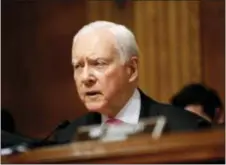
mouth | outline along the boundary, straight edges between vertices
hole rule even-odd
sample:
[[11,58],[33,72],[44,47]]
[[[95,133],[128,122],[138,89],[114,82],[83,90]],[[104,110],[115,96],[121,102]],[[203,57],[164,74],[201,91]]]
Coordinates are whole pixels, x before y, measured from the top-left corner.
[[88,91],[90,92],[86,92],[85,95],[89,97],[94,97],[101,94],[101,92],[99,91]]

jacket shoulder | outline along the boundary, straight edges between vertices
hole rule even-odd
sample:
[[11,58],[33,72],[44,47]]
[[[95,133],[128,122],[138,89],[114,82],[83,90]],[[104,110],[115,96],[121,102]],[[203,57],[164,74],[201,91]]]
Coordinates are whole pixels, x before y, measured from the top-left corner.
[[205,127],[209,127],[212,125],[211,124],[197,115],[194,114],[182,108],[176,107],[172,105],[163,103],[161,103],[149,97],[140,90],[141,96],[141,103],[142,101],[141,110],[141,117],[161,116],[167,117],[166,118],[167,122],[167,126],[169,130],[177,131],[194,130],[199,129]]
[[155,108],[158,112],[159,110],[159,114],[164,116],[166,117],[169,129],[174,130],[182,131],[189,130],[193,130],[210,127],[211,125],[209,122],[195,114],[188,111],[182,108],[176,107],[172,105],[168,104],[158,103],[159,104],[155,104],[153,108]]

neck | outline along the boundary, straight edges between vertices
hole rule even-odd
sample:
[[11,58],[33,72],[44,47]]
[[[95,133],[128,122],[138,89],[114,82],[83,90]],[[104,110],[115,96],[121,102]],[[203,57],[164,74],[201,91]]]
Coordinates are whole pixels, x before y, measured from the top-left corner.
[[135,90],[134,88],[129,91],[130,92],[125,93],[124,97],[120,100],[120,102],[121,104],[116,105],[118,106],[112,106],[111,109],[108,110],[107,112],[108,112],[107,116],[112,117],[112,118],[116,116],[120,111],[127,103],[132,96],[133,96]]

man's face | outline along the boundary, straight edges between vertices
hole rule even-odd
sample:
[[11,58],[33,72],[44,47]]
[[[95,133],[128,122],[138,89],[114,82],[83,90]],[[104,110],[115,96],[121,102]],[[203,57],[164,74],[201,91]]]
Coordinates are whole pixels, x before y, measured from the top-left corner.
[[101,32],[97,33],[93,32],[89,32],[91,33],[81,35],[73,46],[72,49],[72,61],[74,69],[74,78],[79,96],[82,101],[86,107],[90,111],[94,111],[102,113],[107,114],[109,109],[113,109],[120,105],[122,100],[124,96],[123,91],[126,91],[129,84],[129,76],[127,70],[127,66],[122,64],[121,60],[119,55],[115,49],[114,44],[115,44],[113,35],[108,32]]

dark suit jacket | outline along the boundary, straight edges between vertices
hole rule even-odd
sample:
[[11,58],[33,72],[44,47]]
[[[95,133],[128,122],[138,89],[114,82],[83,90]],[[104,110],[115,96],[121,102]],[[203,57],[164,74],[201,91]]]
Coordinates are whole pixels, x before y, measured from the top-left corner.
[[[200,126],[205,127],[207,127],[211,125],[209,123],[198,116],[193,114],[192,113],[180,108],[175,107],[171,105],[159,103],[145,95],[140,89],[139,91],[141,95],[141,108],[140,115],[139,119],[156,116],[162,115],[166,117],[167,121],[167,129],[170,131],[183,131],[194,130],[200,128]],[[96,124],[101,124],[101,115],[98,113],[87,113],[74,121],[64,129],[57,132],[57,133],[54,139],[60,143],[65,143],[71,141],[76,131],[76,129],[80,126]]]

